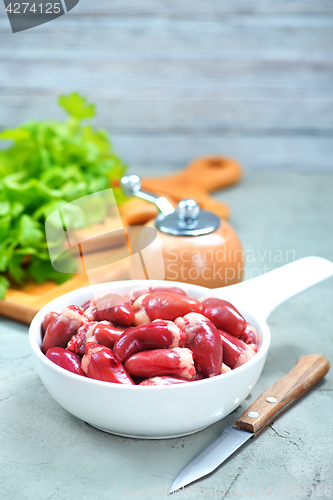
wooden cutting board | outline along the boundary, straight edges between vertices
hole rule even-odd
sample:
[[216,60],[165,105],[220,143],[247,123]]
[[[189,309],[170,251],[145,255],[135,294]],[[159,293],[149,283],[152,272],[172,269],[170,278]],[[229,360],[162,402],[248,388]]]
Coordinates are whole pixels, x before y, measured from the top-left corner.
[[[196,159],[180,172],[166,177],[141,179],[143,189],[167,197],[174,206],[184,197],[196,199],[201,208],[215,212],[219,217],[227,219],[229,215],[229,206],[217,201],[210,196],[209,192],[229,186],[237,182],[242,177],[242,170],[239,164],[233,160],[222,157],[215,156]],[[59,296],[81,287],[88,286],[91,282],[86,273],[74,274],[72,279],[61,285],[57,285],[50,281],[40,284],[31,281],[22,287],[13,286],[8,290],[5,300],[0,300],[0,314],[7,317],[29,324],[37,312],[45,305]],[[156,217],[158,210],[153,204],[137,198],[131,198],[119,207],[119,211],[124,227],[132,225],[141,225]],[[100,282],[122,280],[129,279],[129,271],[126,259],[117,261],[112,267],[108,276],[100,276]],[[100,252],[92,254],[91,258],[101,259],[105,253],[115,252],[115,257],[124,248],[120,246],[112,249],[102,248]],[[98,272],[95,277],[95,282],[99,282]]]

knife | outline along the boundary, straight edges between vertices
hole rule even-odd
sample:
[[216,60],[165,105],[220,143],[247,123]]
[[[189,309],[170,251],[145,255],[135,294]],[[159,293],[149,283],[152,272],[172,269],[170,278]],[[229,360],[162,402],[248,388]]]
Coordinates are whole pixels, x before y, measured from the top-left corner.
[[169,491],[169,495],[200,478],[205,476],[213,471],[233,453],[251,438],[255,437],[316,384],[329,371],[330,365],[328,360],[323,355],[313,354],[300,357],[292,370],[270,387],[258,398],[252,404],[240,417],[233,426],[226,427],[220,435],[193,460],[189,463],[173,482]]

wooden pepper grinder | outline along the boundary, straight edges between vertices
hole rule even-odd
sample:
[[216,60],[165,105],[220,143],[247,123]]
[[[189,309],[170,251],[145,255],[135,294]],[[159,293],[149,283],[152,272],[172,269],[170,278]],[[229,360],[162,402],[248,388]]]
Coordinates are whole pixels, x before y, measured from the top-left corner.
[[[196,201],[190,198],[181,200],[176,209],[172,205],[165,197],[160,197],[141,189],[141,179],[136,175],[129,175],[121,178],[121,185],[124,192],[129,196],[133,195],[155,204],[161,213],[154,219],[148,222],[146,226],[157,229],[157,239],[162,249],[165,271],[165,280],[172,281],[178,281],[212,288],[235,284],[242,280],[244,269],[244,255],[240,241],[234,229],[225,220],[221,220],[217,215],[212,212],[201,209]],[[131,269],[130,278],[136,279],[135,269]]]

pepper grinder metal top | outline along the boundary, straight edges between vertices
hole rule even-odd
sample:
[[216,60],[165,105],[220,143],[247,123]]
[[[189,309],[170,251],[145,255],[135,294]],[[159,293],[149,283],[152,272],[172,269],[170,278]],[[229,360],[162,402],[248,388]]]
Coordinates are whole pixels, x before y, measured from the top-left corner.
[[197,202],[192,199],[184,199],[179,202],[176,210],[166,198],[157,196],[141,189],[141,181],[139,176],[135,175],[121,177],[121,186],[125,194],[135,196],[155,204],[161,212],[157,217],[155,221],[155,225],[161,232],[177,236],[198,236],[208,234],[219,228],[221,222],[218,216],[211,212],[205,210],[201,210]]

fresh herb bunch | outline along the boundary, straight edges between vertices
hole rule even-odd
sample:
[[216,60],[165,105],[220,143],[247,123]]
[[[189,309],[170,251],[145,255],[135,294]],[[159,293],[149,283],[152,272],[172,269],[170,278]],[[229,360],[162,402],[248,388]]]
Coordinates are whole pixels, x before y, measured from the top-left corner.
[[[95,117],[95,105],[87,103],[85,98],[76,93],[59,97],[59,104],[70,116],[65,122],[46,121],[42,122],[31,121],[16,128],[2,131],[0,139],[14,143],[6,149],[0,151],[0,298],[4,298],[10,282],[7,278],[20,285],[30,278],[34,279],[38,284],[50,278],[59,284],[69,279],[72,274],[60,273],[53,269],[50,260],[45,235],[45,220],[50,214],[61,206],[78,198],[109,188],[111,182],[119,179],[125,173],[125,165],[114,152],[106,131],[96,130],[90,125],[83,125],[82,121]],[[80,219],[82,226],[97,222],[88,220],[89,214],[82,214]],[[113,188],[117,203],[124,201],[124,197],[118,188]],[[102,210],[100,214],[102,220],[106,214]],[[70,271],[75,271],[74,265]]]

